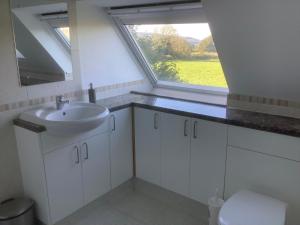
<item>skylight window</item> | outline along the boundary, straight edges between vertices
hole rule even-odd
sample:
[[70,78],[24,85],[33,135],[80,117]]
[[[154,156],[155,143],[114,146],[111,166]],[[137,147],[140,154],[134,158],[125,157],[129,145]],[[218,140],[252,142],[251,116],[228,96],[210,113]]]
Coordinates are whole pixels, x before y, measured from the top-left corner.
[[218,55],[213,40],[208,23],[188,23],[184,24],[158,24],[136,25],[125,25],[131,36],[135,41],[138,47],[152,71],[158,81],[174,82],[189,85],[196,85],[218,87],[227,88],[227,84],[225,78]]
[[129,7],[117,7],[108,9],[108,14],[111,15],[132,51],[155,87],[163,87],[183,90],[226,95],[228,92],[227,84],[206,16],[201,1],[190,1],[166,4],[144,5]]
[[68,48],[70,45],[70,31],[69,27],[57,27],[59,28],[55,28],[55,30],[64,43],[67,44]]

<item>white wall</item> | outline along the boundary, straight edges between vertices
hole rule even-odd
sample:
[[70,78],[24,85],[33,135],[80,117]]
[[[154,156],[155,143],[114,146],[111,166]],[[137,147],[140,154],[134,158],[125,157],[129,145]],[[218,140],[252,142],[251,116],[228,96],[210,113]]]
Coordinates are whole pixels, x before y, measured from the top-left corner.
[[300,18],[300,0],[255,0],[251,1],[245,0],[207,0],[203,2],[209,20],[217,49],[227,76],[229,88],[231,93],[259,96],[298,101],[300,101],[300,60],[300,28],[299,24]]
[[120,37],[113,23],[104,11],[100,8],[86,2],[78,2],[77,4],[78,42],[80,51],[81,73],[82,74],[81,79],[83,88],[88,88],[89,83],[93,82],[95,86],[101,86],[144,79],[146,78],[144,74],[124,41]]
[[[80,4],[77,5],[80,8],[78,22],[80,26],[78,34],[80,39],[77,38],[76,4],[74,0],[70,0],[70,7],[71,41],[72,45],[71,49],[73,64],[73,81],[53,83],[27,87],[19,87],[18,74],[15,56],[15,50],[11,25],[9,4],[9,0],[0,0],[0,105],[25,100],[65,93],[86,88],[88,82],[93,82],[98,85],[102,85],[118,83],[134,80],[139,80],[143,78],[142,73],[139,68],[129,56],[129,54],[119,38],[112,28],[110,23],[106,21],[100,11],[88,6],[84,7]],[[12,120],[22,111],[27,109],[24,108],[20,110],[13,110],[0,113],[0,201],[5,198],[22,193],[22,185]],[[100,50],[105,49],[105,52],[100,52],[97,58],[91,56],[88,52],[91,48],[90,42],[96,42],[92,46]],[[107,97],[128,92],[128,88],[123,90],[113,91],[108,91],[103,95],[98,97]],[[147,83],[141,87],[135,87],[138,89],[151,88],[150,84]],[[80,40],[80,48],[77,41],[77,40]],[[80,68],[81,64],[83,68],[81,72]],[[89,30],[93,32],[88,35]],[[99,18],[96,12],[100,13]],[[89,29],[84,28],[85,24]],[[116,60],[120,62],[117,65]],[[89,46],[85,47],[86,43]]]

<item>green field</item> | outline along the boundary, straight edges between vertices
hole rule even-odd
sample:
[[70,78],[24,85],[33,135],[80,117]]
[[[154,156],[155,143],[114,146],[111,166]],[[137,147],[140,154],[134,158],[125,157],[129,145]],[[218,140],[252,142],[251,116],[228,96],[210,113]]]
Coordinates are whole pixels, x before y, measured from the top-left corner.
[[227,88],[227,84],[224,75],[220,62],[217,60],[211,61],[213,60],[209,61],[174,61],[178,70],[178,74],[180,78],[181,82],[187,83],[190,84],[210,86],[225,87]]

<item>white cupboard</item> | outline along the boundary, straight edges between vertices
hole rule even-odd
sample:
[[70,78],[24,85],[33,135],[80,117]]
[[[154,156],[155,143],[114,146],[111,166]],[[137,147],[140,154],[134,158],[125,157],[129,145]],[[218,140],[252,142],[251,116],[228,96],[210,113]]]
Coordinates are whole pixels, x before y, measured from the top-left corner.
[[160,119],[160,115],[158,112],[150,110],[139,108],[134,108],[135,122],[135,144],[136,166],[136,175],[137,177],[154,184],[161,185],[161,140],[160,132],[161,133]]
[[163,187],[170,190],[183,195],[188,196],[189,192],[189,185],[190,151],[190,119],[186,117],[178,116],[173,114],[161,113],[161,149],[162,155],[161,160],[162,185]]
[[79,149],[78,145],[72,145],[46,154],[44,158],[47,183],[48,194],[50,209],[51,219],[53,223],[58,221],[68,215],[72,213],[81,207],[82,207],[84,201],[82,196],[83,191],[82,180],[82,173],[81,175],[82,166],[80,162],[79,153]]
[[[110,169],[109,134],[106,129],[106,132],[101,132],[91,137],[85,138],[77,142],[46,152],[39,160],[44,161],[45,182],[47,185],[46,189],[49,206],[49,211],[50,215],[46,217],[40,217],[40,220],[46,224],[54,224],[105,193],[111,189],[110,178]],[[41,190],[34,193],[28,195],[35,200],[40,198]],[[24,128],[16,128],[17,133],[24,133]],[[23,175],[30,165],[26,165],[27,168],[22,168],[22,173]],[[26,149],[30,155],[31,153],[31,149]],[[47,206],[39,205],[39,207],[45,207]],[[37,169],[41,170],[44,168],[39,168]]]
[[92,201],[109,191],[111,189],[110,180],[110,173],[109,138],[109,134],[105,133],[103,134],[97,135],[89,138],[80,144],[81,153],[82,171],[82,176],[84,196],[84,204],[87,204]]
[[236,192],[242,189],[248,189],[274,197],[288,203],[287,216],[287,225],[300,224],[300,218],[299,214],[300,208],[300,163],[299,159],[300,153],[300,139],[293,137],[239,127],[229,126],[229,131],[227,155],[225,189],[225,197],[227,198]]
[[133,150],[132,139],[133,141],[132,134],[132,108],[127,108],[112,113],[111,116],[110,126],[111,132],[110,138],[111,168],[111,180],[112,188],[116,187],[133,177]]
[[227,137],[227,125],[219,123],[202,120],[192,120],[191,152],[190,173],[190,197],[204,204],[207,204],[208,199],[215,194],[217,188],[220,196],[223,196],[225,169]]
[[[207,205],[208,198],[212,196],[217,188],[222,197],[223,196],[225,168],[227,137],[227,125],[201,120],[197,120],[187,117],[166,113],[159,113],[151,110],[135,108],[135,124],[136,132],[135,136],[136,146],[136,172],[138,177],[147,181],[161,186],[167,189],[194,199]],[[155,116],[160,119],[156,121]]]

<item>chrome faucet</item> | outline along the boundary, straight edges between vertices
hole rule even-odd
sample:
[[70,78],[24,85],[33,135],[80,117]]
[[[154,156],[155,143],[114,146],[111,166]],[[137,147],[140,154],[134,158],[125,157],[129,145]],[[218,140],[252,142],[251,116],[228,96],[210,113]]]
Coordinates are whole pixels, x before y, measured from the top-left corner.
[[56,108],[57,110],[61,110],[65,104],[69,104],[70,101],[68,100],[64,100],[64,97],[62,95],[58,95],[57,97],[56,95]]

